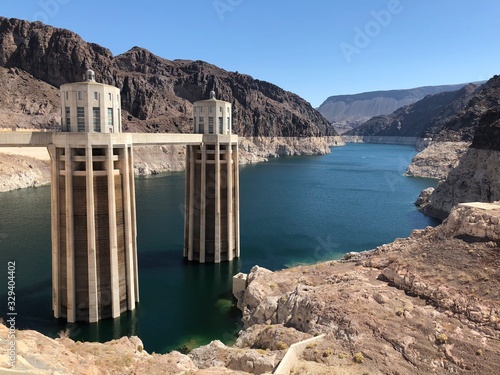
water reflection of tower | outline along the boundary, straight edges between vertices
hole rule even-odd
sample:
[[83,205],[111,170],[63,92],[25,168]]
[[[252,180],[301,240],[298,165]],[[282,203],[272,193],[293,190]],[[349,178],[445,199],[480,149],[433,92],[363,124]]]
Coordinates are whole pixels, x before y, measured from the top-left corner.
[[193,105],[193,133],[204,134],[203,143],[199,145],[191,145],[187,147],[186,181],[186,208],[184,256],[191,261],[218,263],[222,261],[230,261],[240,256],[239,211],[239,182],[238,159],[238,145],[236,136],[231,136],[231,103],[216,99],[213,90],[208,100],[197,101]]
[[49,147],[52,163],[52,189],[51,194],[52,224],[53,309],[55,318],[64,317],[70,322],[81,321],[95,322],[101,319],[111,317],[115,318],[125,311],[134,309],[139,299],[137,267],[136,225],[132,147],[132,136],[121,133],[120,93],[118,88],[95,82],[95,73],[89,69],[84,82],[69,83],[61,86],[62,122],[62,132],[53,135],[53,145]]

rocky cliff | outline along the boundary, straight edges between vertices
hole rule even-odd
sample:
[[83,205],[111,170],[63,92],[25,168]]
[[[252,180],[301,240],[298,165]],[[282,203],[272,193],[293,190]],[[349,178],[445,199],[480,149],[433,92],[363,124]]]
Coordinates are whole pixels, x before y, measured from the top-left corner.
[[333,124],[340,133],[344,133],[362,124],[373,117],[383,115],[388,115],[400,108],[417,102],[426,96],[448,91],[454,91],[459,89],[465,85],[447,85],[443,86],[432,86],[403,90],[380,91],[363,93],[352,95],[342,95],[329,97],[317,110],[329,121]]
[[500,199],[499,167],[500,149],[500,76],[495,76],[479,89],[469,102],[467,106],[448,119],[445,125],[436,135],[436,139],[472,139],[472,143],[467,152],[463,155],[455,168],[451,170],[445,181],[441,182],[426,202],[421,205],[423,212],[431,216],[441,219],[445,218],[458,203],[475,201],[488,202]]
[[[500,118],[499,112],[500,88],[500,76],[494,76],[489,80],[474,91],[470,97],[465,101],[466,105],[462,106],[458,111],[447,117],[436,127],[430,128],[430,133],[435,141],[464,141],[471,142],[475,138],[476,130],[480,126],[484,128],[493,123]],[[479,144],[483,141],[478,138],[472,147],[484,149],[488,147],[486,144]],[[483,134],[487,135],[487,129],[483,129],[479,135]]]
[[[175,352],[163,355],[149,354],[137,337],[124,338],[103,344],[75,342],[66,337],[54,340],[32,331],[20,331],[17,335],[17,373],[30,374],[121,374],[125,373],[172,374],[271,374],[294,343],[316,337],[286,357],[290,370],[284,374],[389,374],[412,375],[443,374],[496,374],[500,372],[500,292],[497,285],[500,272],[498,245],[500,238],[500,204],[486,207],[470,206],[455,208],[447,220],[438,227],[414,231],[411,236],[363,253],[348,253],[342,260],[292,268],[276,272],[255,266],[248,276],[245,290],[237,294],[239,307],[243,312],[244,327],[234,345],[230,347],[215,341],[186,355]],[[0,342],[7,342],[8,329],[0,324]],[[0,353],[0,368],[6,368],[7,355]]]
[[[57,87],[64,83],[82,80],[85,71],[90,68],[96,71],[97,81],[120,87],[122,99],[123,123],[125,131],[170,132],[191,132],[192,102],[209,97],[210,90],[216,90],[218,98],[231,102],[233,107],[233,131],[242,137],[297,137],[307,147],[309,137],[337,136],[336,132],[326,120],[303,99],[274,85],[237,72],[229,72],[202,61],[176,60],[172,61],[158,57],[143,48],[135,47],[123,54],[115,56],[107,49],[98,45],[86,42],[73,32],[48,26],[38,22],[32,23],[25,21],[0,17],[0,66],[25,72],[38,81]],[[53,109],[50,113],[59,114],[59,108],[56,103],[52,103]],[[13,83],[8,89],[14,92],[19,88]],[[39,90],[39,96],[45,95],[44,90]],[[300,146],[295,151],[300,154]],[[326,138],[323,145],[328,145]]]
[[490,112],[485,116],[475,135],[474,140],[468,151],[464,154],[455,168],[450,171],[446,180],[442,181],[431,195],[428,200],[421,205],[423,212],[430,216],[442,219],[446,218],[453,207],[459,203],[475,201],[484,202],[491,202],[500,199],[500,120],[491,120],[500,116],[499,112]]

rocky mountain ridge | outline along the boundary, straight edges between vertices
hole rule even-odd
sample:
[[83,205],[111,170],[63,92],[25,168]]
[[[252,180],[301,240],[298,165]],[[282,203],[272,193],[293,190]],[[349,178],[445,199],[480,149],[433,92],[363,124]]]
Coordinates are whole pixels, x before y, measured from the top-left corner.
[[270,83],[254,79],[247,75],[226,71],[208,63],[200,61],[176,60],[172,61],[159,57],[140,47],[134,47],[126,53],[114,57],[108,49],[93,43],[87,43],[76,34],[68,30],[55,28],[44,24],[0,17],[0,66],[22,70],[36,78],[57,88],[64,83],[81,81],[86,69],[95,69],[97,81],[120,87],[124,114],[124,129],[130,131],[165,132],[190,132],[192,112],[190,103],[209,97],[210,90],[215,90],[219,99],[231,102],[233,106],[233,131],[242,137],[309,137],[336,136],[335,131],[326,120],[303,99]]
[[404,90],[379,91],[362,93],[351,95],[342,95],[332,96],[326,99],[321,105],[318,110],[325,118],[333,124],[340,133],[344,133],[362,124],[375,116],[388,115],[400,108],[409,105],[414,104],[428,95],[432,95],[448,91],[455,91],[466,85],[464,84],[459,85],[428,86]]
[[[114,57],[108,49],[93,43],[88,43],[76,34],[68,30],[55,28],[44,24],[0,17],[0,83],[2,87],[0,94],[0,128],[28,128],[56,130],[60,129],[60,103],[58,86],[68,82],[80,81],[88,68],[95,70],[98,81],[119,87],[121,91],[123,130],[131,132],[165,132],[184,133],[192,131],[192,102],[208,97],[210,90],[216,90],[218,98],[231,102],[233,111],[233,131],[241,137],[241,164],[257,162],[284,155],[318,155],[330,153],[329,146],[344,145],[331,125],[303,99],[270,83],[254,79],[247,75],[226,71],[203,61],[173,60],[163,59],[140,47],[134,47],[126,53]],[[135,170],[139,175],[184,169],[185,148],[180,146],[142,148],[136,151]],[[19,184],[3,184],[12,188],[29,186],[29,181],[19,181]],[[32,185],[48,182],[44,180],[32,179]],[[26,168],[19,163],[17,168],[23,172]],[[11,157],[6,163],[12,163]]]

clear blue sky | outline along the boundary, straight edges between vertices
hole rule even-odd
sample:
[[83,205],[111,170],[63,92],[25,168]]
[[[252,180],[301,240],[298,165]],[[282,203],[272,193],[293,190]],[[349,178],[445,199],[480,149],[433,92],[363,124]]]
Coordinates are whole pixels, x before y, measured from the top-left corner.
[[494,0],[241,0],[144,0],[140,1],[72,0],[3,0],[0,6],[0,15],[30,20],[40,20],[57,27],[69,28],[87,40],[108,47],[116,55],[124,52],[135,46],[141,46],[164,58],[204,60],[227,70],[249,74],[255,78],[268,81],[300,95],[316,107],[331,95],[485,80],[500,72],[500,1]]

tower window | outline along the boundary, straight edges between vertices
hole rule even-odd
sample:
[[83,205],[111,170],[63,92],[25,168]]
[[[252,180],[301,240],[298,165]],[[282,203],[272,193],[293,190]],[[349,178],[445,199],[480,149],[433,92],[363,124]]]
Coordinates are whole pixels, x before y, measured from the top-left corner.
[[213,134],[214,132],[214,119],[213,117],[209,117],[209,134]]
[[78,132],[85,132],[85,108],[83,107],[77,107],[77,128]]
[[203,117],[199,117],[199,125],[198,123],[199,129],[199,133],[202,134],[204,133],[204,119]]
[[93,107],[93,128],[95,132],[101,132],[100,115],[100,108],[98,107]]
[[[223,117],[219,117],[218,120],[219,130],[219,134],[223,134],[224,133],[223,128]],[[222,106],[221,109],[222,111]]]
[[222,107],[219,107],[220,113],[222,113]]
[[83,96],[81,91],[78,91],[78,100],[82,100]]
[[108,126],[114,126],[113,111],[113,109],[112,108],[108,108]]
[[94,92],[94,98],[95,100],[99,100],[99,93],[98,92]]
[[231,125],[230,122],[230,118],[228,115],[227,120],[227,134],[230,134]]
[[206,133],[205,132],[205,124],[203,122],[203,117],[199,117],[198,120],[198,126],[200,129],[200,134]]
[[70,131],[71,123],[71,114],[70,107],[65,107],[65,120],[66,130],[69,131]]
[[66,90],[65,95],[66,100],[70,99],[69,98],[69,94]]

